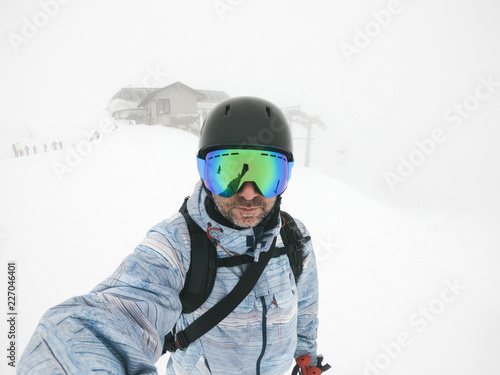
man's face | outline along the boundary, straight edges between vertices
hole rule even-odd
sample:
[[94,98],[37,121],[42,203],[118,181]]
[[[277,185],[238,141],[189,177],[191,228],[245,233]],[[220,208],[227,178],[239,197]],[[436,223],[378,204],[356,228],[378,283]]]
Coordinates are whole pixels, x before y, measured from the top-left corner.
[[213,196],[216,206],[220,213],[230,221],[239,227],[244,228],[250,228],[259,224],[269,213],[272,209],[276,201],[276,197],[267,198],[260,194],[253,182],[245,182],[241,187],[236,194],[229,198],[227,198],[213,194]]

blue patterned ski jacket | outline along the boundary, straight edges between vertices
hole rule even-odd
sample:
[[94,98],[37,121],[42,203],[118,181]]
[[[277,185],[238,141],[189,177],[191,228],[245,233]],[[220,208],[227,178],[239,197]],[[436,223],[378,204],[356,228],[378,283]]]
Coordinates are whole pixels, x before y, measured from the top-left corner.
[[[182,330],[231,291],[248,265],[218,269],[215,285],[209,298],[199,309],[189,314],[181,314],[182,309],[179,297],[190,263],[190,236],[183,216],[177,212],[169,219],[153,227],[131,255],[126,258],[112,275],[88,294],[72,298],[51,309],[43,316],[19,362],[18,374],[157,374],[155,363],[161,355],[164,337],[176,324],[177,330]],[[178,350],[170,356],[166,371],[168,375],[201,374],[285,374],[289,369],[294,358],[307,353],[316,359],[316,350],[318,298],[317,270],[311,241],[307,241],[304,251],[305,256],[303,272],[296,285],[287,255],[271,259],[253,290],[230,315],[184,351]],[[209,223],[223,231],[211,231],[219,243],[217,250],[219,258],[243,254],[248,250],[247,237],[254,237],[253,228],[237,230],[214,223],[207,214],[204,204],[206,193],[199,183],[188,202],[188,212],[196,223],[205,229]],[[255,256],[268,250],[274,237],[278,236],[277,247],[282,246],[278,225],[261,236],[254,252]],[[302,223],[297,220],[297,224],[304,235],[309,235]]]

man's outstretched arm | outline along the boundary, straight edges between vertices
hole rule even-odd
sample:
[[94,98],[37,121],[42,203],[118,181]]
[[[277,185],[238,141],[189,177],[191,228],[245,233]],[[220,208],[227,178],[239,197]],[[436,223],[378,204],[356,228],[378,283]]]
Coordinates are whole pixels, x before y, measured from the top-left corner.
[[112,276],[99,285],[89,294],[72,298],[52,308],[43,316],[19,362],[18,374],[78,374],[103,372],[109,374],[157,374],[155,363],[161,355],[164,337],[172,328],[181,313],[179,294],[183,282],[182,261],[153,249],[156,243],[158,247],[170,245],[163,236],[154,233],[146,239],[153,248],[141,244],[125,259]]

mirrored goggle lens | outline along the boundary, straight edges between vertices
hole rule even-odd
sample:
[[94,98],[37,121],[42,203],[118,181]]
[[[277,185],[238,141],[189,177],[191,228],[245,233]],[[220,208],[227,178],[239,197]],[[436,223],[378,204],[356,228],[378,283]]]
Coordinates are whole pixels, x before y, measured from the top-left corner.
[[213,151],[207,154],[205,160],[198,158],[198,168],[200,175],[208,189],[215,194],[225,197],[231,197],[240,189],[244,182],[250,181],[255,183],[263,196],[270,198],[281,194],[286,188],[290,176],[291,168],[294,162],[288,162],[285,155],[275,152],[259,150],[231,149]]

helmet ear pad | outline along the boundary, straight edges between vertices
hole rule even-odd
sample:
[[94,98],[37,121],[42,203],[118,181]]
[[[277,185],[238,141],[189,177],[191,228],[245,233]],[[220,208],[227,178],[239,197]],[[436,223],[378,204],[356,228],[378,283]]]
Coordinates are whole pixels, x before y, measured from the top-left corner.
[[245,148],[260,149],[279,152],[285,155],[289,161],[293,161],[293,146],[291,129],[286,118],[281,110],[273,103],[263,99],[254,97],[236,97],[225,100],[214,107],[206,118],[201,129],[199,141],[198,157],[204,158],[209,151],[225,148]]

